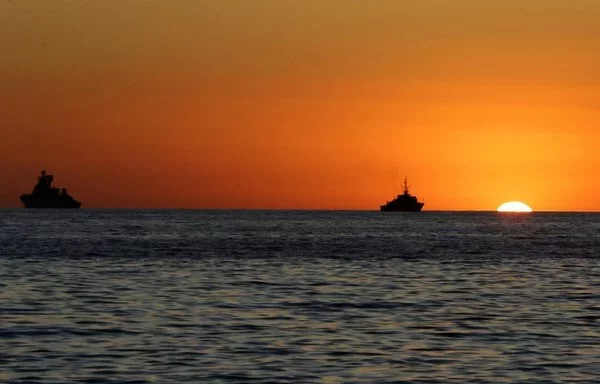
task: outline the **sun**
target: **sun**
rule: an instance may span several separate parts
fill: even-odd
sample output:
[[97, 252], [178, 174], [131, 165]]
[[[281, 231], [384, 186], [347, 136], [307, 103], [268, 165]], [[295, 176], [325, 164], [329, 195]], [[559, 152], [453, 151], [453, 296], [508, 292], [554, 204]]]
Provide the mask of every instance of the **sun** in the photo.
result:
[[504, 203], [498, 207], [497, 211], [500, 212], [511, 212], [524, 213], [528, 213], [534, 211], [528, 205], [522, 202], [516, 201], [510, 201], [512, 202], [508, 202]]

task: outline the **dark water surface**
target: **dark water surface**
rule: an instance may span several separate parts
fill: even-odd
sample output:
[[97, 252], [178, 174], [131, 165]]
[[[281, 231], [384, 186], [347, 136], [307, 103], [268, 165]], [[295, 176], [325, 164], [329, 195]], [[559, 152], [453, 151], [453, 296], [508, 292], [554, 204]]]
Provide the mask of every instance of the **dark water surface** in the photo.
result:
[[494, 213], [463, 213], [383, 214], [376, 212], [142, 211], [64, 211], [4, 210], [0, 212], [0, 383], [153, 383], [203, 382], [340, 383], [352, 382], [443, 383], [535, 383], [596, 382], [600, 380], [600, 214], [562, 214], [502, 215]]

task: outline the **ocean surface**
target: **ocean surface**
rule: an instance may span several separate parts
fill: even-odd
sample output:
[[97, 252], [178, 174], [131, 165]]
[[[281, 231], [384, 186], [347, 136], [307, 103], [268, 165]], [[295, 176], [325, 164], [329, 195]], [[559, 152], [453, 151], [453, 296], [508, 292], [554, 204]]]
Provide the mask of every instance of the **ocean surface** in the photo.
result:
[[431, 212], [416, 214], [368, 212], [274, 211], [27, 210], [0, 210], [0, 383], [526, 383], [591, 383], [600, 381], [600, 214], [519, 214]]

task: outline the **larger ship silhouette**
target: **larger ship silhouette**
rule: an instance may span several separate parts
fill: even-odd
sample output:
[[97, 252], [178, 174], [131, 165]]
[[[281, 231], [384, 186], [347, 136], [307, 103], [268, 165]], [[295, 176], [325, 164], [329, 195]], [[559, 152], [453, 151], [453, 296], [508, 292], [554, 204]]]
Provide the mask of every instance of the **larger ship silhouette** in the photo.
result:
[[380, 207], [381, 211], [412, 212], [420, 212], [425, 204], [418, 201], [417, 197], [410, 194], [409, 191], [407, 179], [405, 177], [404, 184], [404, 191], [402, 195], [398, 195], [394, 200], [388, 202]]
[[32, 194], [23, 194], [20, 199], [26, 208], [72, 208], [76, 209], [81, 207], [81, 203], [68, 194], [66, 188], [59, 189], [52, 186], [54, 179], [54, 175], [49, 175], [44, 170], [38, 178], [38, 182], [33, 189]]

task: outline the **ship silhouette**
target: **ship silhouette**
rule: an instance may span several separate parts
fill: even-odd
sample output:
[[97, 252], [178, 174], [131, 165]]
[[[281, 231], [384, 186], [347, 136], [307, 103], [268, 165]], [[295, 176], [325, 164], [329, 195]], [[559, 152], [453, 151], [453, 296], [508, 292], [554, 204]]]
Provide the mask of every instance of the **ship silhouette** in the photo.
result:
[[407, 180], [405, 177], [404, 184], [404, 191], [402, 195], [398, 195], [394, 200], [388, 202], [384, 205], [380, 206], [380, 211], [407, 212], [420, 212], [425, 204], [418, 201], [417, 197], [410, 194]]
[[35, 185], [31, 194], [23, 194], [20, 199], [26, 208], [71, 208], [76, 209], [81, 207], [81, 203], [69, 195], [66, 188], [59, 189], [52, 186], [54, 179], [54, 175], [49, 175], [44, 170], [38, 178], [38, 183]]

